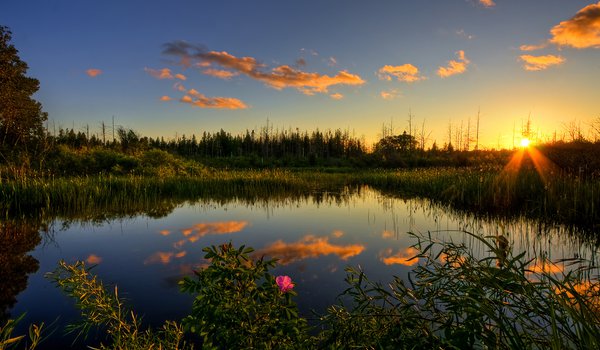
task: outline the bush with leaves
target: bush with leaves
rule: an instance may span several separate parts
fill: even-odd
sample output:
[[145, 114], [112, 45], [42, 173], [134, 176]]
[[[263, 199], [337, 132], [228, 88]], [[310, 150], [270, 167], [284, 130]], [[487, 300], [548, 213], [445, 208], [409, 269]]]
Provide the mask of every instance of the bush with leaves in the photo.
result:
[[299, 317], [296, 303], [291, 298], [297, 294], [292, 290], [279, 289], [274, 278], [268, 270], [275, 266], [275, 260], [253, 260], [248, 256], [254, 249], [241, 246], [238, 250], [230, 243], [215, 247], [205, 248], [205, 259], [212, 261], [209, 266], [196, 272], [196, 279], [186, 278], [180, 283], [182, 291], [197, 295], [193, 303], [191, 314], [182, 321], [185, 330], [199, 335], [202, 339], [202, 348], [240, 349], [245, 348], [306, 348], [308, 339], [306, 319]]

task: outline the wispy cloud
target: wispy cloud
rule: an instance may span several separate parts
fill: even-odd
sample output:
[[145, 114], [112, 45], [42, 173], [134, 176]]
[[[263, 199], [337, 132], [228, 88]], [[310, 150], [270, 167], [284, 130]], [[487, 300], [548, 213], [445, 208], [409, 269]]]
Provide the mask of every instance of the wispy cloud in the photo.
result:
[[461, 50], [456, 53], [458, 60], [450, 60], [446, 67], [439, 67], [437, 73], [440, 77], [444, 78], [449, 77], [453, 75], [465, 73], [470, 62], [466, 57], [464, 52], [465, 51]]
[[335, 93], [330, 95], [331, 98], [336, 100], [340, 100], [344, 98], [344, 95], [340, 93]]
[[285, 243], [281, 239], [264, 248], [256, 251], [253, 255], [257, 256], [268, 255], [279, 259], [279, 263], [283, 265], [289, 264], [304, 259], [311, 258], [315, 258], [326, 255], [337, 255], [341, 260], [346, 260], [361, 253], [365, 249], [364, 245], [355, 244], [347, 245], [338, 245], [330, 243], [328, 237], [318, 237], [311, 235], [307, 235], [297, 242], [289, 243]]
[[578, 11], [576, 15], [569, 20], [561, 22], [550, 30], [552, 36], [550, 42], [560, 46], [568, 46], [580, 49], [589, 48], [600, 48], [600, 2], [588, 5]]
[[478, 0], [480, 4], [484, 6], [489, 8], [490, 7], [494, 7], [496, 5], [494, 1], [492, 0]]
[[[178, 82], [173, 85], [173, 89], [174, 89], [185, 94], [179, 99], [179, 102], [189, 104], [195, 107], [203, 108], [222, 109], [246, 109], [250, 107], [240, 99], [229, 97], [208, 97], [194, 89], [187, 90], [183, 84]], [[159, 98], [162, 101], [170, 101], [174, 99], [169, 96], [165, 95]]]
[[186, 80], [186, 77], [182, 74], [177, 74], [173, 75], [171, 69], [167, 68], [165, 68], [158, 70], [153, 69], [145, 67], [144, 70], [150, 75], [155, 78], [160, 79], [173, 79]]
[[247, 109], [248, 107], [244, 102], [236, 98], [228, 97], [208, 97], [194, 89], [190, 89], [180, 100], [180, 102], [191, 104], [193, 106], [203, 108], [228, 109]]
[[392, 100], [396, 98], [401, 96], [401, 92], [397, 90], [393, 89], [392, 90], [382, 91], [380, 93], [380, 97], [386, 100]]
[[239, 75], [239, 73], [225, 70], [222, 70], [209, 68], [202, 71], [204, 74], [222, 79], [228, 80], [234, 77], [235, 76]]
[[533, 51], [542, 49], [546, 47], [547, 47], [547, 43], [540, 43], [542, 44], [534, 45], [522, 45], [518, 48], [522, 51]]
[[537, 56], [527, 55], [521, 55], [520, 58], [524, 63], [524, 69], [530, 71], [535, 71], [544, 70], [552, 66], [559, 65], [566, 61], [562, 56], [548, 55]]
[[86, 70], [86, 73], [88, 76], [93, 78], [103, 73], [103, 71], [99, 69], [91, 68], [93, 69], [90, 69]]
[[399, 81], [411, 83], [425, 79], [425, 77], [421, 76], [417, 67], [409, 63], [397, 66], [386, 65], [378, 70], [378, 75], [380, 79], [391, 81], [393, 76]]
[[317, 93], [327, 93], [330, 87], [336, 85], [361, 85], [366, 82], [359, 76], [345, 71], [340, 71], [334, 76], [325, 75], [317, 73], [305, 72], [287, 65], [282, 65], [269, 69], [265, 64], [258, 62], [254, 57], [238, 57], [226, 52], [208, 51], [203, 47], [179, 41], [165, 44], [164, 54], [176, 56], [180, 59], [180, 64], [187, 65], [202, 63], [206, 64], [217, 65], [227, 70], [242, 74], [264, 83], [270, 87], [279, 90], [286, 88], [294, 88], [305, 94], [310, 95]]

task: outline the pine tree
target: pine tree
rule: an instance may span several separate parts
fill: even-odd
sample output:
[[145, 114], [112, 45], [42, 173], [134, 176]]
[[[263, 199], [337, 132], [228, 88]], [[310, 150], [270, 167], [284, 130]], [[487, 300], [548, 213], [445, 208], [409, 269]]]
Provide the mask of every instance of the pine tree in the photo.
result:
[[39, 83], [37, 79], [25, 76], [28, 65], [19, 58], [17, 49], [10, 42], [12, 38], [12, 33], [6, 26], [0, 26], [0, 153], [5, 160], [11, 155], [26, 153], [29, 146], [43, 135], [43, 124], [47, 117], [47, 113], [42, 112], [42, 105], [31, 97], [39, 88]]

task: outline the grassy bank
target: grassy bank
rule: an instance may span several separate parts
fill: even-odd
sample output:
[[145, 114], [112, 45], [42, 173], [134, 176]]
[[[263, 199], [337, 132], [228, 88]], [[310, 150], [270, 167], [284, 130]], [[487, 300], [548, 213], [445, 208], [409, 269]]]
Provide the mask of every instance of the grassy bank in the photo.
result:
[[163, 202], [168, 207], [187, 200], [193, 201], [204, 198], [219, 200], [240, 199], [251, 203], [257, 200], [269, 200], [306, 197], [312, 194], [324, 192], [339, 193], [366, 185], [392, 196], [428, 198], [439, 204], [457, 210], [465, 210], [479, 215], [502, 216], [522, 216], [552, 222], [579, 226], [594, 231], [600, 222], [600, 179], [592, 178], [583, 179], [572, 175], [556, 175], [546, 182], [533, 169], [522, 169], [517, 172], [507, 172], [500, 169], [468, 168], [434, 168], [432, 169], [347, 171], [305, 170], [224, 170], [204, 169], [198, 175], [174, 176], [123, 176], [103, 175], [79, 177], [22, 177], [0, 183], [0, 209], [12, 215], [41, 212], [49, 214], [94, 212], [117, 208], [125, 212], [130, 208], [147, 208], [150, 212], [152, 207]]

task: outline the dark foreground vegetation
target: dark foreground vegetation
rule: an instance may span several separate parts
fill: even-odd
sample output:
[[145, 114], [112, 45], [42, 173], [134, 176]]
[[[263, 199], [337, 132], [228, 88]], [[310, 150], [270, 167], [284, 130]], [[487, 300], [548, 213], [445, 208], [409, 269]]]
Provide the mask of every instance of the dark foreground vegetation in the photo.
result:
[[[236, 248], [229, 243], [204, 249], [210, 265], [180, 282], [181, 291], [195, 296], [190, 314], [181, 321], [168, 320], [160, 329], [145, 329], [135, 312], [128, 307], [119, 296], [117, 287], [108, 288], [94, 276], [83, 262], [69, 264], [61, 261], [55, 271], [46, 276], [74, 300], [84, 319], [70, 329], [85, 336], [92, 327], [102, 327], [108, 336], [100, 348], [126, 349], [251, 348], [311, 349], [332, 348], [441, 349], [487, 348], [502, 349], [594, 349], [600, 347], [600, 290], [595, 271], [588, 260], [575, 259], [565, 262], [575, 267], [569, 272], [554, 274], [553, 263], [545, 261], [541, 264], [547, 268], [529, 268], [531, 262], [505, 244], [502, 236], [483, 238], [477, 235], [472, 236], [486, 246], [488, 252], [485, 257], [476, 257], [466, 246], [438, 241], [430, 235], [414, 235], [419, 263], [406, 280], [396, 276], [388, 286], [369, 280], [360, 269], [348, 267], [346, 281], [349, 287], [340, 297], [338, 303], [329, 307], [326, 313], [306, 319], [298, 313], [293, 286], [283, 287], [269, 271], [277, 261], [251, 258], [252, 248]], [[3, 346], [26, 340], [11, 335], [15, 322], [9, 321], [3, 326], [0, 341]], [[43, 338], [43, 325], [32, 325], [27, 344], [34, 348]]]

